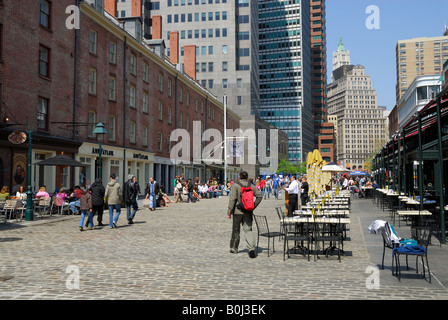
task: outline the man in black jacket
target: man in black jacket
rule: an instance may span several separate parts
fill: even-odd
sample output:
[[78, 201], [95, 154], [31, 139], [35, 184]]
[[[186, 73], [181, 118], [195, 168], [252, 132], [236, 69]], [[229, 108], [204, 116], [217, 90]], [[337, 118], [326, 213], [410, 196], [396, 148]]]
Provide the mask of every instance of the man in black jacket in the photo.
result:
[[153, 177], [151, 177], [150, 180], [145, 189], [145, 199], [150, 199], [150, 210], [153, 211], [155, 210], [157, 205], [156, 204], [157, 196], [159, 192], [160, 188], [158, 183], [155, 181]]
[[[93, 216], [97, 215], [98, 226], [103, 226], [102, 222], [102, 218], [104, 209], [104, 203], [105, 189], [103, 185], [102, 184], [102, 180], [101, 178], [97, 178], [93, 184], [91, 186], [92, 194]], [[88, 225], [88, 221], [86, 221], [86, 228]]]
[[[128, 174], [128, 181], [124, 183], [123, 197], [126, 204], [127, 212], [127, 216], [128, 224], [133, 224], [133, 220], [137, 211], [137, 204], [136, 202], [138, 191], [133, 181], [134, 175], [130, 174], [129, 176]], [[131, 205], [133, 209], [132, 214], [131, 212]]]
[[196, 201], [193, 196], [194, 183], [193, 183], [191, 179], [188, 179], [187, 191], [188, 193], [187, 199], [187, 203], [189, 203], [190, 198], [193, 203], [197, 202]]

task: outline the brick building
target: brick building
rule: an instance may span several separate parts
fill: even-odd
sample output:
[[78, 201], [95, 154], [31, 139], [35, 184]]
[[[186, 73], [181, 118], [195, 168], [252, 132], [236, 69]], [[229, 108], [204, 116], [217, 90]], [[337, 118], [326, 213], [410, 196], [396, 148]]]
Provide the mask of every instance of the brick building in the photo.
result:
[[[138, 19], [119, 20], [103, 10], [102, 1], [81, 1], [79, 5], [80, 19], [80, 30], [66, 28], [66, 22], [70, 15], [65, 13], [67, 6], [77, 4], [75, 0], [43, 1], [4, 1], [0, 7], [1, 55], [2, 59], [0, 65], [1, 99], [0, 117], [10, 119], [3, 123], [0, 132], [0, 182], [7, 185], [27, 184], [26, 178], [17, 183], [11, 173], [19, 166], [25, 166], [25, 178], [28, 160], [28, 143], [12, 146], [7, 137], [14, 130], [32, 130], [33, 136], [32, 153], [32, 191], [45, 184], [50, 192], [62, 185], [65, 189], [77, 184], [89, 186], [98, 175], [99, 159], [98, 142], [102, 143], [102, 172], [103, 184], [107, 181], [110, 173], [117, 173], [119, 183], [124, 183], [129, 173], [136, 175], [141, 184], [152, 176], [170, 192], [174, 175], [184, 173], [186, 177], [198, 177], [202, 179], [222, 176], [223, 166], [215, 166], [175, 164], [170, 160], [170, 133], [178, 127], [193, 133], [193, 121], [201, 121], [203, 130], [210, 128], [223, 129], [223, 105], [189, 77], [178, 71], [163, 55], [163, 42], [147, 44], [138, 34]], [[86, 165], [80, 168], [65, 168], [60, 172], [54, 167], [41, 167], [34, 164], [63, 152]], [[103, 123], [108, 133], [99, 140], [92, 132], [99, 121]], [[239, 128], [239, 119], [235, 114], [227, 112], [227, 125], [231, 128]], [[232, 168], [231, 172], [235, 175], [238, 169]]]

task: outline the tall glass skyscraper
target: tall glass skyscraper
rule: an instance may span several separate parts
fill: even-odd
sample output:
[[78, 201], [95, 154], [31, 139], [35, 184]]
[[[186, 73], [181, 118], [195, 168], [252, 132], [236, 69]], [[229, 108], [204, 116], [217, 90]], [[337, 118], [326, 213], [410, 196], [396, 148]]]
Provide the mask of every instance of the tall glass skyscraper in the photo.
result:
[[289, 150], [289, 160], [294, 162], [305, 161], [308, 153], [314, 149], [314, 121], [312, 111], [311, 82], [311, 49], [310, 6], [309, 0], [274, 1], [266, 0], [259, 0], [259, 47], [260, 81], [260, 114], [262, 118], [288, 134]]

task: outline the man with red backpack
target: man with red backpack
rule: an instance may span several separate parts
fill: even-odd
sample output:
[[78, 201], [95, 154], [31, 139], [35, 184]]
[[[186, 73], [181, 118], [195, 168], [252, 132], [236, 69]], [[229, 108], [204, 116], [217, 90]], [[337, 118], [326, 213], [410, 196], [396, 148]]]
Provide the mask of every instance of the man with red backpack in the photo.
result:
[[240, 181], [234, 184], [231, 190], [228, 208], [228, 215], [229, 219], [233, 217], [233, 223], [232, 234], [230, 244], [230, 253], [238, 253], [238, 248], [240, 240], [240, 227], [243, 226], [243, 230], [245, 234], [246, 242], [250, 258], [256, 258], [255, 247], [256, 247], [255, 238], [252, 229], [253, 217], [252, 215], [253, 211], [259, 204], [262, 200], [263, 197], [260, 191], [252, 184], [248, 182], [248, 174], [245, 170], [240, 173]]

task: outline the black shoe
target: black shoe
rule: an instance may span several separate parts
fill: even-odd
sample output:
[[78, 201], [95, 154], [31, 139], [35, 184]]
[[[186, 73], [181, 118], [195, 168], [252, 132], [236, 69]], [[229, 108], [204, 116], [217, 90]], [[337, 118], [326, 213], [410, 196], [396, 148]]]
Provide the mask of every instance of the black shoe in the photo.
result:
[[134, 223], [131, 219], [130, 221], [129, 219], [128, 224], [134, 224]]
[[249, 251], [249, 257], [251, 258], [255, 258], [256, 256], [256, 254], [254, 250], [250, 250], [252, 251]]
[[230, 251], [229, 252], [234, 254], [238, 253], [238, 250], [236, 249], [230, 249]]
[[103, 225], [100, 221], [97, 225], [100, 226], [104, 226], [104, 223]]

